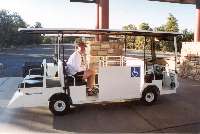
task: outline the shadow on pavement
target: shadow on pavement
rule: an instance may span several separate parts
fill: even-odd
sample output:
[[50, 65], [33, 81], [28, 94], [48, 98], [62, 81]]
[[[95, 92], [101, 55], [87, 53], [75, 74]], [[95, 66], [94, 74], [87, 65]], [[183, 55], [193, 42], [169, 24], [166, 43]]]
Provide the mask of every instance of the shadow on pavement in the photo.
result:
[[1, 113], [0, 120], [0, 124], [1, 128], [0, 132], [11, 133], [19, 133], [23, 132], [23, 133], [33, 132], [52, 133], [58, 132], [52, 128], [52, 116], [50, 112], [45, 108], [27, 108], [25, 109], [21, 108], [19, 109], [3, 109], [5, 110], [0, 109], [0, 115]]
[[59, 116], [55, 116], [53, 122], [53, 126], [55, 129], [70, 132], [92, 133], [112, 132], [113, 133], [117, 132], [120, 133], [124, 133], [141, 132], [146, 130], [152, 130], [153, 128], [147, 123], [142, 119], [138, 117], [137, 116], [134, 112], [134, 106], [138, 105], [140, 103], [137, 101], [133, 102], [121, 103], [112, 104], [100, 105], [83, 105], [76, 108], [71, 111], [68, 115], [60, 117]]

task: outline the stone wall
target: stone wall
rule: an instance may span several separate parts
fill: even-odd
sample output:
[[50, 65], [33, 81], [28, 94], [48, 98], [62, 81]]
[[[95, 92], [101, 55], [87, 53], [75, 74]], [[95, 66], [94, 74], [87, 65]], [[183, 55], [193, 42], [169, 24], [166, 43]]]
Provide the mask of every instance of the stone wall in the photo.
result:
[[196, 56], [200, 56], [200, 42], [183, 42], [182, 45], [181, 53], [181, 57], [187, 56], [190, 55]]
[[179, 71], [179, 75], [184, 78], [188, 78], [196, 80], [200, 80], [200, 42], [184, 42], [182, 45], [180, 61]]
[[[89, 41], [85, 44], [87, 44], [86, 53], [87, 57], [87, 61], [89, 61], [89, 64], [90, 68], [94, 66], [98, 66], [100, 63], [101, 65], [100, 60], [102, 61], [105, 60], [107, 56], [122, 56], [123, 54], [123, 52], [124, 44], [120, 42], [101, 42]], [[116, 60], [118, 60], [117, 58], [119, 57], [116, 57]], [[117, 65], [117, 63], [113, 63], [116, 65]], [[113, 60], [115, 60], [114, 58]]]
[[91, 41], [93, 42], [87, 42], [87, 46], [88, 46], [87, 50], [89, 50], [86, 52], [90, 52], [88, 54], [92, 56], [119, 56], [123, 54], [123, 43], [117, 42], [95, 42]]

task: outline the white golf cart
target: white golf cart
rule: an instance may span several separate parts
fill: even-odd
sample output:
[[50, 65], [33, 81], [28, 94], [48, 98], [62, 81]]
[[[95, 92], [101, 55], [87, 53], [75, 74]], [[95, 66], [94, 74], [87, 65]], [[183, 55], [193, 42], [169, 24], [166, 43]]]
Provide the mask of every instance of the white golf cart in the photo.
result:
[[[108, 63], [114, 61], [110, 61], [109, 58], [105, 58], [99, 61], [99, 70], [97, 75], [98, 83], [96, 83], [98, 86], [98, 91], [96, 95], [92, 96], [87, 96], [85, 82], [78, 82], [74, 76], [70, 76], [65, 70], [66, 66], [64, 60], [61, 60], [60, 56], [58, 56], [57, 64], [47, 63], [45, 59], [43, 60], [42, 65], [44, 71], [43, 75], [32, 75], [30, 74], [26, 76], [11, 100], [8, 105], [9, 108], [27, 107], [48, 106], [51, 112], [55, 115], [64, 115], [69, 111], [71, 106], [76, 106], [77, 104], [96, 103], [114, 102], [129, 101], [135, 99], [140, 99], [147, 104], [153, 104], [157, 99], [159, 95], [176, 93], [176, 89], [179, 85], [177, 80], [176, 69], [176, 62], [177, 52], [176, 37], [181, 34], [177, 33], [145, 31], [130, 30], [132, 31], [101, 29], [97, 29], [93, 30], [87, 29], [47, 29], [43, 28], [29, 29], [25, 29], [23, 28], [18, 30], [23, 33], [40, 34], [81, 34], [104, 35], [124, 35], [124, 37], [131, 36], [145, 36], [145, 45], [146, 43], [146, 37], [172, 37], [174, 41], [175, 51], [175, 57], [173, 63], [173, 67], [172, 69], [170, 63], [166, 64], [165, 66], [157, 64], [152, 64], [148, 65], [145, 56], [145, 50], [144, 53], [144, 59], [123, 56], [119, 56], [117, 61], [114, 62], [120, 62], [120, 66], [108, 66]], [[53, 76], [57, 70], [58, 74], [58, 78]], [[125, 40], [125, 47], [126, 45], [126, 38]], [[126, 52], [126, 46], [125, 48], [125, 54]]]

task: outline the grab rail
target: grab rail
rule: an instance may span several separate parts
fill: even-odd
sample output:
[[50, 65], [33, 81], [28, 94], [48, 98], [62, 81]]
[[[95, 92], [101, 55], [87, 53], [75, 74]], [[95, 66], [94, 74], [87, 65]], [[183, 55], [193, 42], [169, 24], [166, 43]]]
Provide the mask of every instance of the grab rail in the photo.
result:
[[118, 66], [124, 66], [125, 60], [124, 61], [124, 56], [89, 56], [92, 57], [97, 58], [99, 59], [95, 62], [98, 63], [100, 67], [104, 67], [111, 66], [113, 65], [109, 65], [115, 63], [120, 65]]

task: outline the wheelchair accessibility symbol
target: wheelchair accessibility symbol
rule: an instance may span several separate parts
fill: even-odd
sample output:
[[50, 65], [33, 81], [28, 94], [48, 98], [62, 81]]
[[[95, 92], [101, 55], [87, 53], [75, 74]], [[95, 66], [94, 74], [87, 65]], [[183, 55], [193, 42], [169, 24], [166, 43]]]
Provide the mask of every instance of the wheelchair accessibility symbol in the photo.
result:
[[131, 67], [131, 77], [140, 77], [140, 67]]

